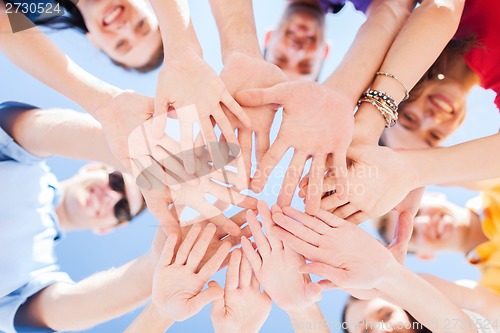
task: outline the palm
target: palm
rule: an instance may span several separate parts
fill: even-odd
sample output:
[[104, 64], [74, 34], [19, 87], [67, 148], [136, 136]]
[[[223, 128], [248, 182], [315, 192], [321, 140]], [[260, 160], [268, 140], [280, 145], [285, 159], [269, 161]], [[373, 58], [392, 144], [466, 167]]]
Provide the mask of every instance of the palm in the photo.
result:
[[[258, 88], [267, 88], [282, 82], [286, 81], [286, 77], [277, 66], [267, 62], [261, 57], [257, 58], [242, 54], [236, 53], [228, 57], [223, 70], [220, 75], [230, 93], [234, 96], [239, 92], [245, 89]], [[245, 107], [243, 108], [250, 118], [252, 122], [252, 126], [248, 128], [236, 117], [226, 109], [224, 110], [231, 123], [234, 128], [238, 129], [238, 137], [242, 151], [246, 166], [247, 175], [249, 176], [251, 168], [252, 131], [256, 135], [256, 157], [259, 162], [269, 147], [269, 141], [270, 131], [276, 111], [276, 105], [261, 105], [263, 106]]]

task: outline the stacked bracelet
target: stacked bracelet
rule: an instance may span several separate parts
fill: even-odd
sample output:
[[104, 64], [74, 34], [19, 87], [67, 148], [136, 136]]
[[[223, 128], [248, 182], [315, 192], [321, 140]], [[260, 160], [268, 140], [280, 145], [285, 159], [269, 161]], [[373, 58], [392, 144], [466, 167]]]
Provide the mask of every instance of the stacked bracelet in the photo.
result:
[[395, 80], [403, 89], [405, 93], [405, 96], [402, 101], [404, 101], [408, 99], [409, 97], [409, 92], [400, 80], [394, 75], [387, 72], [380, 71], [375, 74], [375, 78], [377, 76], [384, 76], [389, 77]]
[[386, 127], [391, 127], [395, 125], [398, 119], [398, 107], [393, 98], [381, 91], [368, 89], [365, 93], [364, 92], [358, 102], [358, 107], [361, 103], [366, 102], [372, 104], [382, 115], [386, 122]]

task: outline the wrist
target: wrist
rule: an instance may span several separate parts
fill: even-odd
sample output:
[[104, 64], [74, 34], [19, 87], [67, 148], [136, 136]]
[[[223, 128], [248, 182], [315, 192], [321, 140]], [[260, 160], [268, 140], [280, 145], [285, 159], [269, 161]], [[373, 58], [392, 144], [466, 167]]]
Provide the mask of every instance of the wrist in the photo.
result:
[[379, 279], [374, 283], [374, 288], [385, 294], [390, 295], [392, 290], [399, 285], [402, 278], [405, 274], [406, 268], [398, 262], [393, 258], [392, 258], [382, 270], [383, 273]]

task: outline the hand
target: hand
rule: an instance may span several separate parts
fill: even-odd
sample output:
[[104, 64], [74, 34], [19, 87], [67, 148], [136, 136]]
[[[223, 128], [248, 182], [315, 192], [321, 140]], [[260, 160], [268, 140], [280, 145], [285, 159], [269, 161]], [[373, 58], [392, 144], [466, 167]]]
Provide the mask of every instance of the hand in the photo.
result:
[[224, 242], [208, 262], [197, 271], [199, 265], [206, 252], [210, 242], [216, 231], [215, 225], [209, 224], [202, 232], [197, 242], [196, 241], [202, 228], [197, 225], [193, 226], [174, 257], [174, 251], [177, 240], [177, 234], [170, 235], [166, 242], [153, 279], [152, 300], [158, 310], [162, 315], [175, 321], [183, 321], [198, 313], [206, 305], [214, 300], [223, 296], [222, 289], [211, 286], [204, 290], [203, 288], [213, 274], [215, 274], [230, 251], [231, 246], [229, 242]]
[[[262, 56], [254, 57], [240, 53], [233, 53], [226, 58], [225, 64], [220, 76], [230, 93], [234, 96], [239, 92], [245, 89], [260, 88], [268, 88], [287, 80], [286, 77], [277, 66], [265, 61]], [[233, 127], [238, 130], [238, 139], [245, 164], [248, 179], [250, 178], [251, 166], [252, 140], [252, 132], [255, 136], [256, 159], [259, 163], [269, 148], [270, 144], [270, 131], [278, 106], [273, 104], [243, 108], [250, 118], [252, 123], [250, 127], [245, 126], [236, 116], [227, 110], [227, 108], [223, 108]]]
[[[252, 271], [250, 264], [247, 259], [243, 257], [240, 249], [235, 249], [231, 255], [226, 275], [226, 281], [224, 291], [224, 297], [214, 300], [212, 307], [211, 316], [212, 322], [216, 333], [229, 333], [236, 332], [247, 333], [258, 332], [264, 323], [271, 310], [272, 302], [268, 295], [264, 292], [260, 292], [260, 285]], [[214, 286], [218, 286], [217, 282], [209, 283]]]
[[356, 289], [367, 290], [376, 289], [381, 280], [385, 277], [381, 272], [390, 267], [396, 262], [392, 252], [400, 249], [402, 243], [407, 242], [411, 234], [411, 227], [406, 224], [399, 230], [399, 234], [392, 247], [388, 249], [362, 229], [354, 224], [350, 223], [322, 210], [314, 218], [289, 207], [283, 208], [283, 213], [277, 212], [273, 213], [273, 220], [282, 228], [277, 228], [272, 232], [294, 250], [313, 262], [300, 268], [303, 273], [314, 274], [324, 277], [330, 281], [319, 282], [328, 287], [335, 286], [345, 289]]
[[[279, 84], [269, 89], [254, 89], [239, 93], [237, 97], [242, 104], [248, 106], [256, 106], [276, 103], [284, 106], [283, 119], [277, 138], [261, 161], [250, 188], [255, 192], [261, 192], [271, 172], [289, 148], [293, 147], [295, 151], [291, 162], [284, 179], [282, 188], [277, 201], [279, 206], [287, 206], [291, 203], [294, 193], [302, 174], [306, 160], [312, 157], [310, 176], [310, 184], [307, 191], [306, 210], [310, 214], [316, 213], [320, 206], [321, 192], [327, 158], [329, 154], [333, 154], [333, 164], [330, 166], [336, 170], [335, 181], [337, 188], [347, 188], [347, 181], [346, 152], [351, 140], [354, 124], [353, 111], [354, 107], [349, 99], [336, 91], [312, 82], [291, 82]], [[341, 199], [347, 196], [343, 191], [338, 191]]]
[[[249, 209], [256, 209], [256, 199], [241, 194], [232, 187], [227, 187], [216, 182], [212, 179], [228, 184], [235, 182], [236, 175], [223, 169], [219, 171], [214, 169], [209, 163], [208, 156], [208, 150], [201, 149], [196, 160], [197, 168], [195, 175], [189, 175], [183, 168], [179, 144], [165, 133], [158, 139], [153, 136], [153, 120], [148, 120], [130, 134], [130, 153], [133, 159], [133, 171], [139, 186], [148, 192], [153, 193], [159, 198], [155, 202], [155, 210], [163, 210], [163, 216], [160, 222], [166, 233], [170, 234], [173, 230], [178, 234], [180, 212], [169, 212], [168, 205], [173, 204], [177, 211], [181, 207], [188, 206], [199, 212], [202, 217], [209, 220], [227, 232], [235, 236], [240, 234], [240, 228], [224, 215], [222, 211], [210, 203], [204, 195], [208, 193], [225, 202]], [[166, 118], [165, 114], [155, 119]], [[153, 205], [148, 201], [148, 206]], [[186, 224], [183, 220], [180, 224]]]
[[[186, 171], [190, 174], [194, 174], [195, 170], [194, 138], [193, 129], [194, 123], [198, 123], [204, 140], [210, 151], [212, 159], [217, 169], [224, 165], [224, 160], [217, 149], [212, 148], [218, 141], [211, 118], [215, 121], [225, 138], [233, 147], [237, 147], [238, 142], [230, 123], [221, 108], [222, 104], [248, 127], [252, 124], [249, 118], [227, 90], [223, 82], [204, 60], [195, 51], [185, 51], [168, 61], [159, 73], [155, 99], [155, 115], [154, 132], [157, 139], [165, 132], [166, 117], [156, 118], [173, 108], [176, 112], [180, 127], [180, 141], [183, 154], [182, 158]], [[241, 181], [238, 188], [246, 187], [245, 171], [241, 170]]]
[[[303, 256], [298, 254], [290, 247], [282, 243], [279, 239], [275, 237], [273, 231], [276, 226], [271, 217], [271, 213], [264, 201], [259, 201], [258, 205], [259, 213], [262, 218], [267, 235], [264, 234], [254, 212], [247, 212], [247, 219], [256, 243], [258, 252], [255, 252], [248, 239], [242, 238], [242, 245], [245, 255], [248, 259], [257, 278], [266, 292], [277, 305], [282, 309], [286, 311], [299, 311], [308, 307], [321, 299], [321, 288], [318, 284], [311, 282], [309, 275], [299, 273], [299, 268], [305, 264], [305, 260]], [[273, 210], [280, 210], [277, 207]]]
[[[334, 214], [351, 222], [360, 223], [370, 218], [381, 216], [389, 211], [403, 201], [410, 191], [418, 187], [418, 172], [406, 156], [406, 151], [395, 151], [389, 148], [369, 145], [354, 145], [349, 148], [348, 157], [354, 161], [349, 169], [349, 183], [348, 198], [340, 201], [337, 196], [330, 195], [322, 199], [321, 208], [328, 211], [334, 211]], [[334, 180], [331, 176], [327, 175], [324, 184], [324, 192], [333, 190], [335, 185]]]

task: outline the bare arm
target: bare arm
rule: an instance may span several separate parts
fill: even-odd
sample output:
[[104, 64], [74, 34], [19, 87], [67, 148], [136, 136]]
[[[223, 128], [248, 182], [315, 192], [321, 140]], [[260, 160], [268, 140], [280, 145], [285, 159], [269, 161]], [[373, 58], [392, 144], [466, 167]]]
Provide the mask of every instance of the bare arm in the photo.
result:
[[[425, 72], [434, 62], [455, 33], [458, 27], [463, 9], [465, 0], [425, 0], [419, 7], [415, 9], [397, 36], [390, 48], [380, 68], [381, 71], [389, 72], [397, 77], [407, 89], [411, 90]], [[385, 120], [374, 107], [365, 102], [356, 115], [356, 124], [363, 130], [355, 130], [360, 132], [372, 142], [377, 142], [385, 126]], [[383, 91], [395, 99], [398, 104], [404, 97], [404, 90], [395, 80], [385, 77], [377, 77], [371, 88]]]
[[156, 308], [153, 304], [148, 304], [147, 306], [131, 324], [127, 328], [123, 333], [141, 333], [145, 332], [152, 333], [162, 333], [166, 331], [169, 327], [173, 325], [174, 321], [166, 318], [160, 314]]
[[[107, 144], [101, 125], [89, 115], [80, 113], [72, 110], [58, 109], [51, 109], [49, 110], [42, 110], [22, 111], [17, 115], [12, 123], [11, 127], [6, 129], [21, 146], [34, 155], [42, 157], [47, 157], [55, 155], [71, 158], [104, 162], [120, 168], [121, 164], [113, 155]], [[8, 117], [8, 115], [1, 114], [0, 118]]]

